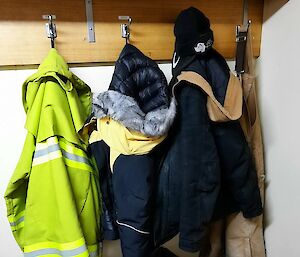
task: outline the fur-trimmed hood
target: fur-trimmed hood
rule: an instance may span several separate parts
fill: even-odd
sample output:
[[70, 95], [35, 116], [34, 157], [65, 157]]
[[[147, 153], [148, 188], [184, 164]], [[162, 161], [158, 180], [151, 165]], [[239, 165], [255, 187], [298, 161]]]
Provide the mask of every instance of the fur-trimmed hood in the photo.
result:
[[166, 134], [173, 122], [176, 112], [175, 100], [170, 98], [166, 79], [163, 73], [155, 62], [151, 59], [147, 57], [135, 47], [129, 44], [124, 47], [116, 64], [112, 80], [108, 90], [98, 95], [93, 101], [93, 113], [96, 118], [100, 118], [108, 116], [118, 121], [128, 128], [142, 133], [148, 136], [158, 136]]

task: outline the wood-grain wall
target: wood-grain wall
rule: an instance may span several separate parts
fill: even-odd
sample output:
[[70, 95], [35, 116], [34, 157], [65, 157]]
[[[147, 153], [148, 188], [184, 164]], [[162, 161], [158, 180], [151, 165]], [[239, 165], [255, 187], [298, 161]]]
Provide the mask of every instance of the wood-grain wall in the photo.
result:
[[[228, 59], [234, 58], [235, 52], [235, 26], [242, 23], [243, 5], [243, 0], [143, 0], [93, 0], [96, 42], [89, 43], [87, 37], [87, 30], [84, 0], [49, 0], [45, 1], [33, 0], [0, 0], [0, 8], [1, 12], [0, 19], [0, 66], [23, 65], [39, 64], [47, 53], [50, 47], [50, 40], [46, 37], [45, 26], [45, 21], [41, 19], [43, 14], [55, 14], [57, 18], [55, 22], [57, 27], [56, 47], [68, 63], [76, 64], [110, 62], [115, 62], [125, 42], [120, 35], [120, 23], [118, 19], [118, 15], [130, 15], [133, 20], [131, 27], [131, 42], [147, 55], [156, 60], [171, 60], [174, 44], [173, 28], [176, 17], [180, 11], [191, 6], [197, 7], [205, 13], [210, 19], [215, 38], [215, 48]], [[252, 28], [254, 40], [254, 55], [259, 56], [263, 7], [263, 0], [249, 0], [249, 17], [252, 21]]]

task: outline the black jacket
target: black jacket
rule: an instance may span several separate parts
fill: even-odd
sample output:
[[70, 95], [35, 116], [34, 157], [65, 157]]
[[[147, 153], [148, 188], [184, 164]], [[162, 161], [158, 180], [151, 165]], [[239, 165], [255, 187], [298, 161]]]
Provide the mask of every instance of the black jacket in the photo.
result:
[[[106, 127], [102, 127], [102, 131], [98, 127], [99, 140], [93, 141], [90, 146], [100, 174], [100, 181], [103, 204], [103, 214], [102, 218], [104, 239], [116, 239], [120, 237], [123, 257], [148, 257], [153, 249], [152, 231], [153, 203], [153, 191], [155, 167], [155, 161], [151, 152], [139, 154], [120, 154], [112, 161], [112, 152], [116, 151], [110, 141], [100, 137]], [[144, 136], [141, 141], [151, 138], [160, 138], [167, 133], [174, 119], [176, 108], [169, 95], [166, 78], [155, 62], [146, 56], [133, 46], [128, 44], [124, 47], [116, 64], [112, 80], [108, 90], [98, 95], [93, 102], [94, 108], [93, 112], [95, 117], [109, 126], [116, 121], [126, 128], [130, 129], [132, 137], [127, 140], [134, 140], [133, 131], [138, 132]], [[117, 134], [111, 134], [110, 139], [119, 139]]]
[[[246, 218], [255, 217], [262, 213], [262, 208], [256, 174], [253, 167], [250, 152], [242, 130], [238, 121], [222, 123], [213, 123], [209, 119], [206, 107], [207, 98], [205, 94], [198, 86], [183, 81], [174, 88], [175, 95], [178, 103], [176, 120], [172, 128], [168, 139], [159, 151], [166, 152], [160, 166], [156, 203], [155, 230], [155, 242], [157, 246], [180, 232], [179, 247], [190, 252], [202, 250], [207, 245], [208, 227], [210, 221], [221, 218], [232, 212], [242, 211]], [[173, 71], [173, 78], [171, 82], [171, 89], [176, 82], [176, 77], [183, 71], [195, 71], [209, 82], [218, 101], [223, 105], [229, 78], [229, 69], [224, 58], [213, 49], [204, 55], [185, 58]]]

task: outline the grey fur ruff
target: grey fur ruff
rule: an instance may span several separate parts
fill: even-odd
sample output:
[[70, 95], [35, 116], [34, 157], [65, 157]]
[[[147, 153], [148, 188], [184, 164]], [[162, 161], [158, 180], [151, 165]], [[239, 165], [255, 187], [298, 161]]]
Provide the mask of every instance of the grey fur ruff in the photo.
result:
[[140, 132], [147, 136], [159, 136], [164, 135], [167, 133], [173, 122], [176, 114], [176, 101], [174, 97], [172, 99], [168, 108], [159, 108], [153, 111], [146, 113], [142, 111], [135, 100], [131, 97], [112, 90], [109, 90], [99, 94], [93, 101], [93, 109], [94, 117], [99, 118], [103, 117], [108, 116], [117, 121], [118, 121], [126, 127], [133, 130]]

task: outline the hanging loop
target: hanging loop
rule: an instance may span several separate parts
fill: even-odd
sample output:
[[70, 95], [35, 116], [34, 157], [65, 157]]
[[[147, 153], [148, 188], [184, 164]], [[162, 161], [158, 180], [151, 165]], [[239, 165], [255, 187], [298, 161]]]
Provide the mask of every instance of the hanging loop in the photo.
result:
[[52, 21], [56, 19], [56, 16], [54, 15], [43, 15], [42, 18], [49, 21], [45, 25], [46, 29], [47, 37], [51, 39], [51, 48], [55, 48], [55, 39], [57, 36], [56, 28], [56, 24]]

